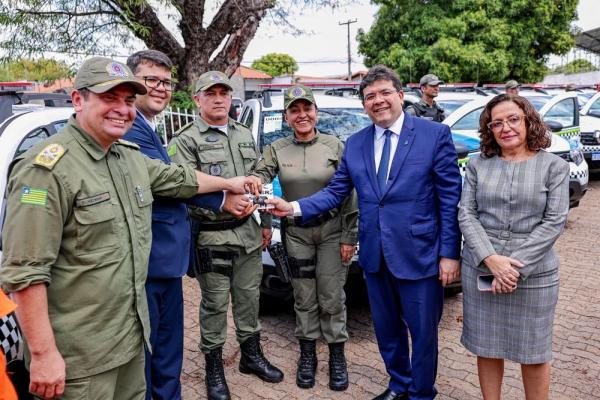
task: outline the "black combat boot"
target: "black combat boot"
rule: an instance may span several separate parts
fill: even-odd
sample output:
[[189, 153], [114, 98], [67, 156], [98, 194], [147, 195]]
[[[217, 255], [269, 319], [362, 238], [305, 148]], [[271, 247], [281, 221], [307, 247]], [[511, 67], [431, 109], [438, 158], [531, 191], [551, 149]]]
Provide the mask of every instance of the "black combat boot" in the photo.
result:
[[274, 366], [265, 358], [260, 345], [260, 335], [257, 333], [250, 337], [240, 345], [241, 349], [241, 355], [239, 367], [239, 371], [245, 374], [254, 374], [264, 381], [272, 383], [277, 383], [282, 381], [284, 377], [283, 372]]
[[209, 353], [205, 354], [205, 379], [207, 391], [207, 396], [208, 400], [229, 400], [231, 399], [229, 390], [226, 381], [223, 367], [222, 352], [222, 348], [220, 347], [211, 350]]
[[337, 391], [342, 391], [347, 389], [349, 384], [348, 377], [347, 366], [344, 351], [344, 342], [339, 343], [329, 343], [329, 389]]
[[300, 347], [300, 357], [297, 364], [296, 385], [301, 388], [312, 388], [315, 384], [315, 375], [317, 367], [316, 344], [316, 340], [307, 340], [299, 339]]

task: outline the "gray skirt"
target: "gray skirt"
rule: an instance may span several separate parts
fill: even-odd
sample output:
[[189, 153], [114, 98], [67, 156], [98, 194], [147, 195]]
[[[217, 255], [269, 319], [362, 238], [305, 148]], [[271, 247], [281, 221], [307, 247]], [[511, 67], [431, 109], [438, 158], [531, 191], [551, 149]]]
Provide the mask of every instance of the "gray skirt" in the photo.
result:
[[537, 364], [550, 361], [552, 357], [552, 332], [559, 287], [559, 276], [558, 269], [531, 275], [526, 281], [519, 280], [517, 289], [509, 294], [492, 294], [491, 292], [479, 291], [477, 287], [477, 277], [481, 272], [463, 260], [462, 272], [463, 299], [463, 328], [461, 343], [470, 351], [479, 356], [489, 358], [506, 359], [523, 364]]

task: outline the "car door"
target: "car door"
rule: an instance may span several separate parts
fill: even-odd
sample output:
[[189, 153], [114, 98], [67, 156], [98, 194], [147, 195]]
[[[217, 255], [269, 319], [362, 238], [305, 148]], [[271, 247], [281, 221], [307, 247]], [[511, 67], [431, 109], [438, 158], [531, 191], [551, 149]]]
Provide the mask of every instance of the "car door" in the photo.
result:
[[539, 111], [540, 114], [545, 122], [557, 122], [561, 124], [563, 128], [558, 132], [554, 132], [559, 136], [563, 137], [568, 140], [575, 136], [578, 136], [580, 132], [579, 119], [579, 111], [577, 95], [574, 93], [563, 93], [554, 97], [543, 106]]

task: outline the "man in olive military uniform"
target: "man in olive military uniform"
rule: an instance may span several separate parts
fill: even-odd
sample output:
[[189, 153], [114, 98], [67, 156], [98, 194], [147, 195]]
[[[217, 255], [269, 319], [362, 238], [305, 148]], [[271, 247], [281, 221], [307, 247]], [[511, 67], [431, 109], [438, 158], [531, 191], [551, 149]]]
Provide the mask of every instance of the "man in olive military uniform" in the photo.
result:
[[[343, 344], [348, 340], [344, 286], [350, 261], [354, 253], [358, 235], [358, 211], [356, 196], [352, 193], [339, 209], [331, 210], [304, 224], [297, 218], [287, 217], [282, 220], [282, 237], [284, 241], [292, 276], [296, 317], [295, 336], [299, 339], [300, 349], [296, 380], [297, 385], [302, 388], [314, 387], [317, 362], [315, 348], [316, 340], [323, 338], [329, 346], [329, 387], [333, 390], [346, 390], [349, 384]], [[264, 156], [253, 173], [265, 183], [269, 183], [278, 175], [285, 200], [294, 201], [313, 194], [325, 187], [334, 174], [342, 157], [344, 144], [335, 136], [319, 133], [315, 127], [318, 117], [318, 110], [311, 88], [296, 84], [284, 91], [284, 117], [294, 134], [278, 140], [265, 148]]]
[[426, 119], [437, 122], [441, 122], [445, 119], [444, 110], [434, 100], [439, 94], [439, 86], [445, 83], [433, 74], [426, 74], [420, 80], [420, 88], [422, 93], [420, 101], [406, 108], [407, 113]]
[[[200, 232], [197, 244], [198, 269], [196, 275], [200, 285], [202, 294], [200, 310], [201, 349], [206, 359], [206, 385], [209, 399], [230, 399], [230, 394], [225, 378], [222, 361], [222, 348], [226, 339], [228, 302], [231, 294], [233, 315], [237, 339], [241, 346], [240, 372], [251, 373], [268, 382], [280, 382], [283, 378], [283, 373], [267, 361], [260, 346], [259, 299], [259, 287], [262, 276], [261, 249], [263, 245], [259, 223], [251, 216], [245, 219], [237, 220], [228, 212], [215, 213], [202, 209], [190, 207], [190, 214], [199, 225]], [[225, 177], [245, 176], [252, 171], [261, 155], [249, 129], [228, 117], [232, 96], [232, 86], [227, 76], [217, 71], [210, 71], [200, 76], [196, 84], [194, 99], [200, 111], [200, 118], [177, 133], [168, 147], [168, 152], [172, 160], [195, 168], [210, 175]], [[262, 219], [265, 235], [270, 234], [270, 217]]]
[[515, 80], [510, 80], [506, 82], [505, 87], [506, 94], [519, 95], [519, 89], [521, 85]]
[[13, 162], [8, 185], [8, 203], [3, 238], [3, 256], [0, 280], [4, 289], [12, 293], [18, 307], [18, 318], [25, 337], [31, 379], [30, 390], [34, 395], [45, 398], [82, 399], [145, 399], [144, 344], [149, 347], [149, 317], [144, 287], [151, 242], [151, 214], [153, 195], [187, 198], [196, 194], [223, 189], [244, 193], [245, 181], [231, 181], [203, 175], [186, 166], [165, 163], [142, 156], [137, 145], [120, 139], [131, 126], [134, 119], [136, 94], [145, 94], [146, 90], [125, 65], [108, 58], [96, 57], [86, 61], [76, 75], [72, 97], [75, 112], [61, 132], [31, 149]]

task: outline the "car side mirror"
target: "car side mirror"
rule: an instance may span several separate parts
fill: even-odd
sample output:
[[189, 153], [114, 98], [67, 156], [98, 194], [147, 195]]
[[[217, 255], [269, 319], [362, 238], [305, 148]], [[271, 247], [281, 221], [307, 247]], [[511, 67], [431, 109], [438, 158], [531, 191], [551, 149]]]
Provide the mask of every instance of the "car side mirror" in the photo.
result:
[[589, 116], [591, 116], [595, 117], [600, 118], [600, 110], [590, 110], [588, 113]]
[[552, 132], [556, 133], [562, 131], [563, 127], [563, 126], [560, 122], [549, 120], [548, 121], [544, 121], [547, 126]]
[[457, 143], [454, 144], [458, 157], [459, 160], [467, 157], [469, 152], [468, 148], [465, 146], [461, 144], [455, 144]]

